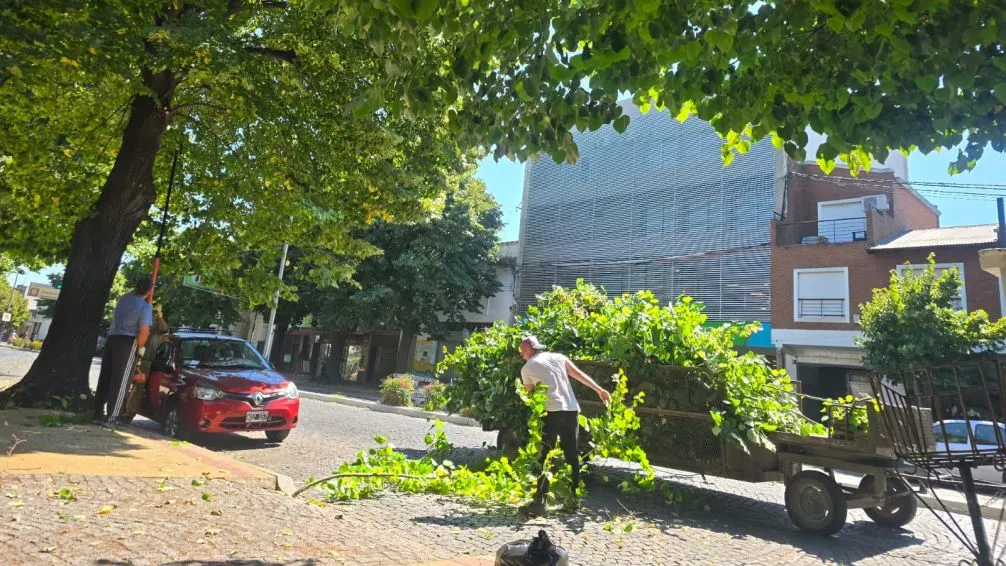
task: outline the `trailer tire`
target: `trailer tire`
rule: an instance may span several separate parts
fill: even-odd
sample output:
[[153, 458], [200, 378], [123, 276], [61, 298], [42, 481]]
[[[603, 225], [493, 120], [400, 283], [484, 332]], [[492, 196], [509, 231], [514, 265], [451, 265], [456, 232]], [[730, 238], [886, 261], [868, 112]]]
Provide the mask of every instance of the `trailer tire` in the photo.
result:
[[846, 521], [848, 509], [845, 497], [840, 487], [828, 474], [814, 470], [805, 470], [795, 475], [787, 482], [785, 494], [786, 509], [792, 521], [803, 531], [824, 536], [832, 535], [842, 529]]
[[[886, 502], [883, 507], [869, 508], [864, 508], [864, 511], [871, 520], [879, 525], [892, 528], [900, 528], [910, 523], [916, 516], [918, 509], [918, 502], [911, 489], [903, 479], [888, 477], [886, 495], [898, 496]], [[859, 487], [860, 492], [871, 492], [873, 488], [874, 477], [867, 475], [861, 481]]]

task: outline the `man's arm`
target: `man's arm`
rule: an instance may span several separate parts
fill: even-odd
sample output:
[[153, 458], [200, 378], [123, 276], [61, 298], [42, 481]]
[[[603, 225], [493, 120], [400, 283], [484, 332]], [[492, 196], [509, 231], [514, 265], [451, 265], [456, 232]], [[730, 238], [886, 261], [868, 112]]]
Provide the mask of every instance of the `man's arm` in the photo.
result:
[[140, 349], [144, 348], [149, 338], [150, 334], [150, 327], [147, 325], [140, 325], [137, 337], [137, 348]]
[[588, 375], [573, 364], [573, 362], [567, 358], [565, 361], [566, 368], [569, 375], [594, 391], [605, 404], [609, 403], [611, 399], [610, 393], [599, 385]]

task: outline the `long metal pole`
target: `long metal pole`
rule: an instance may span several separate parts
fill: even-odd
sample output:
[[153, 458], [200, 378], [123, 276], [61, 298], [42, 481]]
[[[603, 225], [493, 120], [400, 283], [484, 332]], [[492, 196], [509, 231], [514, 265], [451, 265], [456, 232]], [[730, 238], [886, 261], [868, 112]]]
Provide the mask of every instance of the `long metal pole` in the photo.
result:
[[153, 260], [152, 273], [152, 282], [151, 289], [147, 296], [147, 302], [152, 304], [160, 266], [160, 255], [166, 233], [167, 226], [169, 215], [170, 200], [174, 182], [178, 160], [182, 147], [180, 142], [174, 154], [170, 172], [169, 181], [163, 213], [159, 236], [157, 241], [155, 255]]
[[[278, 289], [274, 298], [274, 304], [271, 310], [270, 314], [266, 340], [263, 353], [267, 361], [269, 361], [271, 353], [274, 336], [274, 328], [277, 309], [280, 298], [280, 292]], [[288, 242], [284, 242], [282, 257], [278, 272], [278, 278], [282, 283], [288, 251]]]
[[970, 465], [961, 463], [959, 469], [964, 491], [975, 536], [976, 547], [978, 551], [977, 562], [978, 566], [993, 566], [992, 551], [989, 544], [983, 519], [982, 511], [976, 495], [976, 490]]

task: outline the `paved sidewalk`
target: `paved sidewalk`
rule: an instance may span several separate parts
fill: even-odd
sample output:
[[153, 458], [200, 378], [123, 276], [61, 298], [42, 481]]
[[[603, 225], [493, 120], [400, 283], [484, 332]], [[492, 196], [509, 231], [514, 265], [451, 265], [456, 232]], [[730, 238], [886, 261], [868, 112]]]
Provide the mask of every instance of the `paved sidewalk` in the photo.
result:
[[0, 461], [0, 478], [10, 474], [70, 474], [81, 476], [156, 478], [229, 479], [267, 488], [276, 488], [276, 477], [258, 468], [190, 444], [173, 441], [130, 427], [114, 430], [91, 424], [65, 424], [47, 427], [42, 421], [71, 415], [35, 409], [0, 410], [0, 435], [3, 451]]

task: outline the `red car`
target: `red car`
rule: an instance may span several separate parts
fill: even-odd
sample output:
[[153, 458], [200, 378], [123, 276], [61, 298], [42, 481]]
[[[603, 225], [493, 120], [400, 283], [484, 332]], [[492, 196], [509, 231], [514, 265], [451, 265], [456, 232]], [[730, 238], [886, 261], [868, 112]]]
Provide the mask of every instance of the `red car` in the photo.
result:
[[297, 424], [299, 412], [299, 395], [295, 384], [284, 379], [247, 341], [238, 338], [208, 334], [179, 332], [166, 337], [155, 352], [141, 414], [161, 423], [161, 430], [165, 435], [183, 438], [192, 432], [211, 433], [263, 431], [271, 442], [283, 442]]

